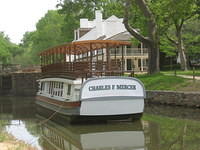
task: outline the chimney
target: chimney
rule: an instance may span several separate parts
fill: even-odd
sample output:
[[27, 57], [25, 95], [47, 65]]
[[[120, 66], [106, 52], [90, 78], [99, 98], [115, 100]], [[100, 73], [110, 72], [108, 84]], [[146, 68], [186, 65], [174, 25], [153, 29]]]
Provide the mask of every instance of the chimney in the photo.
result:
[[88, 28], [88, 19], [86, 18], [81, 18], [80, 21], [80, 28]]
[[95, 13], [95, 17], [96, 27], [97, 37], [98, 37], [102, 36], [103, 32], [103, 25], [102, 20], [103, 22], [102, 15], [102, 14], [100, 10], [96, 10]]
[[102, 22], [102, 14], [100, 10], [96, 10], [95, 12], [95, 16], [96, 22]]

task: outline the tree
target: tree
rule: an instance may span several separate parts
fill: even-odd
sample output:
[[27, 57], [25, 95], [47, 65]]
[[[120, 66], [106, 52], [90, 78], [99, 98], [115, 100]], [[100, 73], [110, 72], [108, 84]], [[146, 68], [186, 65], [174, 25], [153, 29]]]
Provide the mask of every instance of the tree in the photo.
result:
[[[141, 42], [148, 46], [149, 50], [149, 58], [148, 71], [151, 75], [160, 71], [159, 64], [159, 37], [157, 24], [156, 19], [153, 13], [145, 0], [136, 0], [133, 2], [129, 0], [126, 0], [125, 7], [124, 24], [126, 28], [130, 33], [132, 35]], [[148, 35], [146, 37], [140, 33], [137, 29], [129, 24], [129, 18], [131, 14], [129, 13], [130, 11], [130, 7], [134, 5], [135, 3], [143, 14], [146, 19], [147, 23], [147, 33]]]
[[13, 57], [17, 55], [19, 51], [18, 46], [10, 42], [9, 38], [2, 32], [0, 32], [0, 63], [6, 64], [11, 63], [12, 57]]
[[[186, 22], [183, 27], [183, 39], [185, 46], [186, 50], [187, 48], [187, 53], [192, 60], [189, 61], [198, 61], [199, 61], [200, 64], [200, 31], [199, 28], [200, 24], [200, 20], [197, 18], [193, 18], [193, 19]], [[199, 62], [197, 62], [195, 62], [197, 63]]]
[[[164, 32], [166, 33], [166, 36], [170, 42], [174, 44], [175, 48], [176, 47], [180, 57], [181, 70], [188, 70], [188, 65], [186, 54], [185, 46], [184, 44], [182, 32], [184, 23], [188, 20], [195, 16], [197, 12], [198, 7], [197, 6], [197, 1], [199, 0], [175, 0], [177, 1], [171, 0], [165, 0], [161, 8], [162, 8], [162, 15], [167, 24], [169, 24], [173, 25], [175, 32], [175, 34], [169, 34], [168, 32]], [[168, 30], [167, 30], [165, 31], [170, 31]]]
[[[36, 31], [30, 32], [25, 33], [21, 43], [20, 46], [24, 51], [24, 55], [23, 53], [20, 58], [19, 56], [16, 61], [21, 63], [24, 64], [26, 60], [28, 62], [25, 64], [39, 64], [39, 58], [38, 54], [42, 51], [46, 49], [63, 43], [66, 42], [66, 38], [67, 36], [63, 33], [62, 29], [65, 28], [64, 25], [64, 17], [54, 10], [51, 10], [46, 13], [44, 17], [43, 17], [37, 22], [36, 27]], [[23, 58], [25, 59], [20, 59]]]

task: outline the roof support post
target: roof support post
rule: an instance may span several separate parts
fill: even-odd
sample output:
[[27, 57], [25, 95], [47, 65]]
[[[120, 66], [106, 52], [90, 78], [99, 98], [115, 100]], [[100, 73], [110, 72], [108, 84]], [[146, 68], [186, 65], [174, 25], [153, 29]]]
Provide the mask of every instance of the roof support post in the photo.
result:
[[106, 53], [107, 63], [107, 67], [108, 71], [110, 71], [110, 67], [111, 63], [110, 55], [109, 46], [107, 42], [106, 47]]
[[46, 55], [45, 54], [43, 55], [44, 61], [44, 67], [46, 64]]
[[69, 57], [69, 62], [71, 62], [71, 46], [69, 46], [69, 55], [68, 53]]
[[73, 45], [74, 55], [74, 62], [76, 62], [76, 54], [75, 45]]
[[115, 46], [114, 51], [115, 64], [116, 66], [117, 64], [117, 57], [116, 59], [117, 51], [117, 46]]
[[102, 53], [102, 64], [104, 61], [104, 55], [103, 48], [101, 49]]
[[69, 54], [68, 52], [69, 57], [68, 70], [71, 71], [72, 71], [72, 67], [71, 58], [71, 44], [69, 47]]
[[96, 51], [96, 62], [98, 62], [98, 48]]
[[63, 50], [64, 64], [66, 61], [66, 53], [65, 48], [61, 50]]
[[89, 48], [90, 52], [90, 70], [92, 73], [92, 60], [93, 56], [92, 51], [92, 43], [90, 43], [90, 50]]
[[42, 67], [44, 63], [43, 62], [43, 56], [40, 56], [40, 61]]

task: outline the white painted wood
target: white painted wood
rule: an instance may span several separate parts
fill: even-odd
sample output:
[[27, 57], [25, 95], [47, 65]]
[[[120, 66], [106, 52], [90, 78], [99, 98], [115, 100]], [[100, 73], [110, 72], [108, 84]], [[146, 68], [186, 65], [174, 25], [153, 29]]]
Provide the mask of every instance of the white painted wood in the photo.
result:
[[83, 87], [82, 86], [81, 101], [83, 101], [84, 99], [99, 98], [104, 97], [123, 96], [129, 96], [140, 97], [144, 98], [145, 96], [143, 85], [138, 81], [131, 78], [118, 78], [112, 77], [114, 78], [100, 78], [89, 80], [85, 83]]
[[80, 115], [85, 116], [92, 116], [109, 115], [121, 115], [130, 114], [143, 113], [144, 107], [144, 100], [142, 99], [132, 99], [128, 100], [124, 99], [118, 100], [102, 100], [104, 99], [97, 101], [82, 101], [81, 105], [80, 114]]

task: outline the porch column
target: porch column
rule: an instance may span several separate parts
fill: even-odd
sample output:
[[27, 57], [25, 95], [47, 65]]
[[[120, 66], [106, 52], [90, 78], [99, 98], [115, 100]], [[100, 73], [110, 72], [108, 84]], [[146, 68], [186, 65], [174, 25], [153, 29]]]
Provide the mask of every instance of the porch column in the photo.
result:
[[143, 43], [141, 43], [141, 71], [145, 70], [144, 69], [143, 64]]
[[116, 53], [117, 49], [117, 45], [114, 49], [115, 51], [114, 52], [115, 64], [117, 64], [117, 60], [116, 56], [117, 54]]
[[122, 74], [124, 74], [124, 46], [122, 46], [122, 65], [121, 70], [122, 68]]
[[125, 61], [124, 71], [127, 71], [127, 46], [124, 46], [124, 53], [125, 59], [124, 57]]
[[92, 71], [92, 60], [93, 56], [92, 51], [92, 44], [90, 42], [90, 71]]

